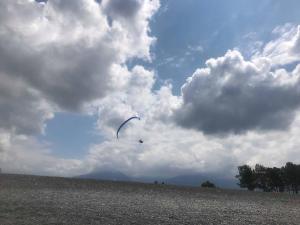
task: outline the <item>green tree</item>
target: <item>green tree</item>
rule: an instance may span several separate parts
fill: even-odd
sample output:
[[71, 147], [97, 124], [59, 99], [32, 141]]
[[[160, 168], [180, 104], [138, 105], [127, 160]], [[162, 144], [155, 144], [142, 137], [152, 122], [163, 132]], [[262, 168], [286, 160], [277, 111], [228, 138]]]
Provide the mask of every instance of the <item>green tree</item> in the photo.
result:
[[286, 185], [288, 190], [293, 192], [294, 193], [298, 194], [299, 190], [300, 182], [300, 165], [293, 164], [292, 162], [287, 162], [285, 166], [286, 167], [283, 167], [284, 180], [285, 184]]
[[255, 189], [256, 185], [256, 178], [255, 173], [251, 168], [251, 167], [247, 165], [243, 165], [238, 167], [239, 174], [235, 177], [239, 179], [239, 181], [238, 185], [242, 188], [246, 188], [251, 191], [252, 191]]
[[296, 193], [298, 194], [300, 187], [300, 164], [298, 165], [296, 165]]
[[277, 192], [283, 192], [286, 190], [298, 194], [300, 187], [300, 165], [294, 164], [291, 162], [287, 162], [286, 165], [280, 168], [275, 167], [271, 168], [258, 164], [256, 164], [253, 171], [248, 165], [238, 166], [239, 174], [235, 176], [240, 180], [239, 186], [243, 188], [248, 188], [248, 190], [253, 190], [256, 188], [262, 189], [263, 191], [268, 192], [274, 191]]
[[281, 169], [279, 168], [274, 167], [272, 168], [267, 168], [267, 172], [266, 174], [268, 178], [268, 184], [271, 191], [279, 192], [283, 192], [284, 190], [284, 186], [283, 173]]
[[264, 167], [263, 165], [257, 164], [256, 163], [254, 171], [255, 181], [255, 186], [260, 189], [261, 189], [265, 192], [270, 192], [271, 190], [269, 178], [267, 174], [268, 174], [268, 168]]

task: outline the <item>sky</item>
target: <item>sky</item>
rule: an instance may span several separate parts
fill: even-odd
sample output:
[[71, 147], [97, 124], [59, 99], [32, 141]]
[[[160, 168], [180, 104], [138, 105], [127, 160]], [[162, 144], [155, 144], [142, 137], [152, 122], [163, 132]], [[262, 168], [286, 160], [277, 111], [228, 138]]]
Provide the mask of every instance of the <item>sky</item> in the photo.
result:
[[[208, 0], [100, 0], [51, 0], [45, 1], [23, 0], [14, 1], [4, 0], [0, 3], [0, 165], [5, 172], [63, 176], [73, 176], [100, 170], [116, 170], [131, 176], [172, 176], [190, 173], [211, 173], [231, 177], [235, 176], [238, 165], [259, 163], [269, 166], [282, 166], [288, 161], [300, 163], [300, 40], [300, 2], [296, 0], [279, 1], [263, 0], [230, 0], [226, 1]], [[121, 130], [120, 138], [116, 140], [116, 130], [123, 121], [137, 114], [142, 120], [132, 121]]]

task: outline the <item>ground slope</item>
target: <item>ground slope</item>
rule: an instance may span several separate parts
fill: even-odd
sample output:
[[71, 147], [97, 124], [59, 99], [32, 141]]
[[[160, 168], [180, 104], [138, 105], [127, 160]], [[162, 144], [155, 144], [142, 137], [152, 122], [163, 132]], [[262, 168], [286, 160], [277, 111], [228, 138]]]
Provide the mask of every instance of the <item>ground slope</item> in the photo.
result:
[[75, 179], [0, 174], [0, 225], [23, 224], [70, 224], [74, 225], [97, 224], [300, 224], [300, 197], [296, 195], [268, 193], [252, 193], [245, 191], [215, 190], [147, 184], [87, 180]]

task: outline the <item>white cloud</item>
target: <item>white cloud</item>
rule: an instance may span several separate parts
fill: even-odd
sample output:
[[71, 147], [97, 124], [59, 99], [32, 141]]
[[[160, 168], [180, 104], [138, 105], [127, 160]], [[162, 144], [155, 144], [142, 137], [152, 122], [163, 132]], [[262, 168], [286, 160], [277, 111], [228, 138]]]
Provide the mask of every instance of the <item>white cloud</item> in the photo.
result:
[[[148, 121], [141, 122], [142, 126], [136, 126], [140, 121], [129, 125], [126, 129], [119, 140], [115, 139], [114, 132], [106, 142], [93, 146], [88, 155], [87, 164], [96, 169], [117, 169], [129, 175], [136, 176], [172, 176], [190, 173], [211, 173], [226, 177], [232, 178], [236, 173], [237, 166], [246, 163], [254, 166], [257, 162], [269, 166], [282, 166], [286, 161], [300, 162], [300, 158], [296, 151], [300, 147], [299, 136], [300, 133], [299, 112], [297, 118], [293, 123], [291, 130], [287, 132], [275, 131], [260, 133], [253, 131], [243, 135], [230, 135], [226, 137], [221, 137], [207, 136], [197, 131], [184, 129], [170, 123], [165, 123], [158, 120]], [[139, 144], [137, 140], [141, 137], [145, 140], [143, 144]]]
[[[99, 130], [105, 134], [106, 141], [92, 147], [88, 155], [88, 164], [95, 168], [118, 169], [125, 173], [135, 176], [145, 175], [152, 176], [170, 176], [192, 172], [209, 173], [216, 173], [231, 177], [235, 174], [237, 165], [244, 163], [254, 164], [263, 163], [272, 166], [279, 166], [291, 159], [295, 148], [299, 144], [295, 140], [300, 131], [300, 127], [297, 118], [292, 124], [293, 129], [289, 131], [272, 131], [264, 133], [254, 130], [241, 135], [231, 135], [219, 137], [205, 135], [200, 131], [182, 128], [173, 123], [172, 118], [174, 110], [183, 109], [181, 98], [172, 94], [171, 86], [162, 86], [160, 90], [156, 92], [151, 91], [155, 76], [153, 72], [147, 71], [138, 66], [131, 71], [127, 71], [130, 81], [127, 81], [126, 92], [117, 93], [113, 96], [108, 96], [100, 103], [99, 114]], [[226, 68], [228, 72], [227, 76], [231, 75], [234, 79], [228, 78], [228, 85], [232, 80], [234, 85], [238, 85], [242, 88], [246, 85], [254, 86], [261, 85], [274, 85], [274, 90], [280, 89], [286, 85], [290, 87], [297, 83], [299, 75], [296, 68], [292, 77], [284, 70], [270, 73], [270, 62], [263, 58], [254, 63], [245, 61], [237, 51], [232, 51], [220, 59], [211, 59], [208, 63], [214, 72]], [[129, 117], [137, 114], [141, 115], [142, 120], [128, 124], [122, 132], [121, 138], [117, 140], [115, 134], [120, 123]], [[201, 94], [206, 91], [214, 93], [215, 89], [207, 84], [197, 88], [197, 94], [193, 95], [195, 99], [201, 98]], [[225, 77], [221, 80], [211, 80], [211, 84], [217, 85], [226, 81]], [[289, 145], [285, 145], [283, 140], [294, 142]], [[144, 140], [143, 144], [137, 143], [140, 138]], [[142, 79], [144, 85], [134, 79]], [[241, 80], [233, 76], [243, 76]], [[192, 77], [188, 82], [196, 82]], [[194, 119], [193, 123], [197, 125], [198, 120]], [[272, 79], [268, 80], [268, 72]], [[299, 160], [295, 156], [293, 160]], [[183, 104], [185, 99], [183, 95]]]
[[188, 45], [188, 52], [196, 52], [201, 53], [205, 50], [204, 49], [202, 45], [198, 45], [192, 46], [193, 45]]
[[[107, 3], [103, 1], [100, 5], [93, 0], [84, 0], [65, 1], [57, 0], [49, 1], [45, 4], [40, 4], [34, 1], [23, 0], [19, 1], [4, 1], [0, 3], [1, 24], [0, 33], [0, 79], [12, 86], [4, 94], [5, 103], [0, 102], [2, 110], [13, 108], [16, 115], [10, 115], [15, 118], [24, 110], [28, 113], [28, 117], [32, 116], [37, 117], [37, 124], [28, 124], [39, 128], [52, 112], [63, 110], [79, 111], [86, 104], [95, 99], [103, 97], [117, 87], [115, 80], [122, 80], [122, 74], [112, 74], [112, 66], [124, 64], [131, 57], [149, 58], [149, 49], [154, 40], [149, 34], [148, 21], [159, 6], [159, 1], [137, 1], [138, 7], [133, 9], [136, 15], [134, 19], [126, 15], [121, 16], [125, 20], [132, 20], [129, 24], [119, 20], [118, 16], [114, 12], [111, 16], [106, 10]], [[16, 127], [17, 131], [26, 129], [11, 119], [4, 112], [0, 114], [0, 124], [5, 122], [7, 127]], [[35, 123], [32, 119], [26, 117], [26, 112], [22, 117], [30, 123]], [[39, 107], [41, 112], [32, 112], [33, 105]], [[35, 134], [39, 129], [28, 128]], [[108, 24], [108, 16], [113, 20], [112, 24]], [[11, 98], [20, 98], [18, 103]], [[24, 102], [23, 106], [18, 106], [21, 101]], [[19, 97], [13, 92], [20, 92]], [[128, 10], [132, 6], [128, 4]]]
[[298, 64], [300, 61], [300, 26], [294, 26], [290, 24], [286, 24], [285, 26], [280, 26], [274, 29], [273, 33], [278, 37], [274, 40], [273, 40], [266, 44], [261, 54], [259, 54], [259, 57], [262, 56], [269, 58], [271, 61], [273, 66], [282, 66], [288, 64], [297, 62]]
[[[128, 56], [126, 57], [136, 57], [136, 56], [150, 60], [150, 50], [149, 48], [155, 40], [155, 38], [148, 35], [150, 31], [148, 23], [153, 14], [157, 11], [160, 5], [159, 0], [103, 0], [101, 5], [102, 5], [104, 11], [108, 16], [113, 28], [117, 29], [122, 31], [122, 37], [120, 34], [118, 37], [120, 44], [122, 44], [122, 48], [126, 49]], [[120, 41], [123, 39], [122, 43]]]
[[4, 172], [13, 173], [23, 173], [43, 175], [47, 175], [68, 176], [77, 174], [78, 175], [83, 173], [87, 171], [89, 165], [84, 165], [83, 161], [79, 160], [71, 159], [63, 159], [56, 157], [51, 154], [51, 151], [46, 144], [41, 143], [33, 137], [28, 137], [24, 135], [13, 135], [6, 132], [0, 131], [0, 166]]
[[[269, 166], [280, 166], [289, 161], [300, 162], [299, 154], [295, 150], [300, 146], [299, 138], [300, 130], [300, 114], [297, 109], [299, 105], [299, 66], [295, 67], [291, 73], [282, 68], [272, 69], [272, 59], [265, 57], [256, 57], [249, 61], [245, 60], [238, 51], [229, 51], [225, 56], [207, 61], [207, 68], [198, 69], [184, 86], [182, 96], [173, 96], [172, 87], [164, 84], [158, 92], [152, 89], [156, 77], [153, 71], [148, 71], [139, 66], [130, 71], [122, 69], [127, 78], [120, 91], [97, 102], [99, 106], [99, 130], [107, 140], [94, 146], [90, 149], [86, 162], [93, 168], [117, 169], [132, 176], [170, 176], [188, 173], [213, 173], [231, 178], [235, 175], [237, 166], [246, 163], [253, 165], [259, 163]], [[239, 123], [234, 128], [226, 127], [231, 131], [246, 131], [239, 135], [230, 132], [225, 136], [212, 136], [204, 134], [202, 129], [187, 129], [179, 126], [173, 121], [174, 111], [186, 117], [185, 110], [189, 110], [186, 104], [189, 99], [196, 115], [190, 127], [199, 128], [204, 119], [198, 114], [201, 104], [205, 110], [212, 110], [207, 116], [214, 119], [215, 113], [219, 113], [227, 119], [235, 120], [236, 115], [245, 120], [252, 118], [253, 124], [247, 124], [239, 127]], [[122, 130], [121, 138], [117, 140], [115, 135], [118, 125], [130, 116], [139, 114], [143, 119], [134, 121]], [[227, 96], [227, 100], [220, 105], [211, 104], [218, 96]], [[268, 132], [261, 132], [256, 129], [268, 129]], [[140, 138], [144, 140], [143, 144], [137, 143]], [[278, 129], [287, 127], [291, 129]], [[219, 120], [224, 119], [220, 115]], [[255, 118], [260, 116], [261, 120]], [[233, 92], [237, 90], [239, 94]]]
[[[181, 96], [174, 96], [170, 87], [164, 86], [157, 92], [145, 90], [141, 91], [141, 86], [128, 86], [126, 94], [122, 92], [113, 97], [109, 96], [99, 112], [106, 117], [98, 117], [102, 132], [108, 133], [106, 142], [93, 146], [88, 156], [88, 162], [96, 168], [117, 168], [129, 175], [170, 176], [192, 172], [211, 173], [232, 177], [236, 172], [237, 165], [245, 163], [252, 165], [259, 163], [269, 166], [282, 166], [286, 161], [300, 162], [299, 155], [296, 151], [300, 145], [298, 138], [300, 133], [299, 90], [299, 64], [290, 72], [281, 67], [273, 68], [273, 59], [264, 56], [254, 57], [248, 61], [243, 58], [239, 51], [228, 51], [223, 57], [207, 60], [207, 67], [198, 69], [187, 81], [183, 87]], [[115, 139], [115, 132], [119, 123], [128, 117], [141, 112], [143, 120], [127, 125], [119, 141]], [[172, 120], [174, 109], [176, 113], [175, 117], [183, 127], [174, 124]], [[135, 98], [144, 99], [143, 104], [135, 104]], [[218, 133], [227, 134], [222, 136], [206, 135], [205, 133]], [[154, 74], [144, 71], [147, 81]], [[134, 89], [139, 95], [131, 95], [130, 87]], [[145, 141], [141, 146], [137, 141], [140, 137]], [[189, 119], [191, 114], [195, 116], [186, 124], [181, 124]], [[110, 127], [110, 132], [105, 131], [104, 127]], [[146, 85], [150, 90], [152, 81]], [[109, 121], [110, 115], [114, 115], [113, 120]], [[157, 94], [165, 91], [166, 95]], [[163, 118], [164, 113], [167, 117]]]
[[130, 71], [123, 71], [124, 74], [128, 73], [128, 80], [126, 84], [120, 92], [116, 92], [95, 103], [98, 107], [99, 121], [98, 120], [99, 130], [110, 130], [109, 135], [115, 138], [115, 132], [122, 121], [133, 115], [139, 115], [142, 119], [142, 121], [150, 122], [156, 120], [161, 121], [161, 120], [165, 121], [170, 120], [173, 110], [179, 103], [179, 97], [172, 95], [172, 88], [170, 85], [162, 86], [159, 90], [155, 91], [152, 90], [155, 80], [155, 75], [153, 71], [149, 71], [140, 66], [136, 66]]
[[285, 69], [271, 70], [272, 59], [264, 57], [257, 58], [252, 61], [246, 61], [240, 53], [236, 51], [229, 51], [222, 57], [207, 60], [205, 68], [198, 69], [187, 81], [182, 87], [183, 104], [176, 112], [175, 119], [180, 126], [196, 129], [208, 134], [216, 134], [241, 133], [256, 129], [259, 130], [269, 130], [276, 129], [283, 130], [287, 129], [293, 120], [295, 111], [300, 105], [300, 78], [299, 67], [296, 67], [294, 71], [289, 74]]
[[[98, 3], [93, 0], [53, 0], [42, 3], [30, 0], [21, 0], [17, 1], [3, 0], [0, 4], [0, 93], [0, 127], [4, 136], [0, 140], [7, 135], [15, 137], [26, 136], [26, 143], [36, 142], [33, 136], [42, 133], [46, 121], [54, 117], [55, 112], [66, 111], [82, 112], [91, 102], [96, 101], [125, 86], [128, 79], [126, 74], [116, 73], [115, 68], [126, 72], [125, 62], [134, 57], [150, 59], [150, 48], [156, 39], [150, 36], [149, 21], [160, 5], [158, 0], [153, 0], [102, 1]], [[24, 154], [31, 155], [31, 150], [26, 150], [26, 144], [22, 147], [14, 145], [3, 147], [2, 152], [10, 157], [6, 157], [6, 166], [13, 165], [8, 163], [15, 157], [20, 166], [30, 162]], [[50, 164], [59, 159], [43, 153], [38, 153], [37, 146], [33, 154], [37, 154], [41, 161], [46, 161], [45, 166]], [[123, 12], [124, 8], [119, 8], [119, 4], [126, 5], [127, 12]], [[42, 165], [36, 160], [32, 160], [32, 164]]]

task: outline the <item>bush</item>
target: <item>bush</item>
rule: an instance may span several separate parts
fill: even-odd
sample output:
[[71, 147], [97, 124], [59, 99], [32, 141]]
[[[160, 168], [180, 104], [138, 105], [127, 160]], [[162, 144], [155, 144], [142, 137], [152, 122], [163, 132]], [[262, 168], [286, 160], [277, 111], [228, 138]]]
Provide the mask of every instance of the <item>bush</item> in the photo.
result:
[[209, 181], [206, 181], [202, 183], [201, 186], [201, 187], [210, 188], [215, 188], [216, 187], [215, 184], [214, 184]]

